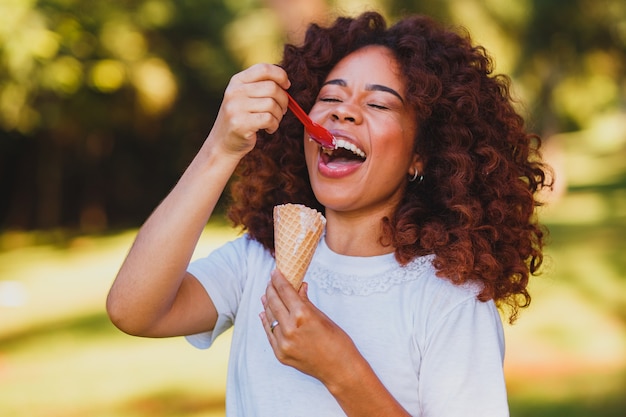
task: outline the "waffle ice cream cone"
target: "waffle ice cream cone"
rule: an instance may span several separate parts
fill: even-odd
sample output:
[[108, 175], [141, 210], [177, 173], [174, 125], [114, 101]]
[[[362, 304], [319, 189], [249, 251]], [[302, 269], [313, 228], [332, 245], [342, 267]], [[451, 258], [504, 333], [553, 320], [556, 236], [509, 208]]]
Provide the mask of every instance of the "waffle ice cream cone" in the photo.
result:
[[297, 291], [300, 287], [322, 234], [326, 221], [322, 214], [315, 210], [300, 204], [282, 204], [274, 207], [273, 215], [274, 219], [275, 253], [277, 267]]

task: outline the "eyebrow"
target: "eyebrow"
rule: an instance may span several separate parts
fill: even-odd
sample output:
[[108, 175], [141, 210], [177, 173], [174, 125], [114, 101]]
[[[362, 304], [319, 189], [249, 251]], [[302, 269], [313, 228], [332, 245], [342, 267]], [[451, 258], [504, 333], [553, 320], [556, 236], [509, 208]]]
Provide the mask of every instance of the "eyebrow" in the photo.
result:
[[[377, 84], [366, 84], [366, 91], [380, 91], [384, 92], [389, 93], [395, 96], [404, 104], [404, 100], [400, 94], [395, 90], [389, 87], [383, 85]], [[337, 85], [343, 87], [347, 87], [347, 82], [342, 79], [333, 79], [325, 82], [322, 86], [331, 84], [332, 85]]]

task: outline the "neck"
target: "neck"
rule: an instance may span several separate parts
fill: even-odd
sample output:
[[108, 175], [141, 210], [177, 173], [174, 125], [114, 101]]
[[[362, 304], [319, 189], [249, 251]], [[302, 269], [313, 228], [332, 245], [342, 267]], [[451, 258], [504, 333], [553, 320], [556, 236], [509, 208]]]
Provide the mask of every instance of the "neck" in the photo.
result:
[[370, 216], [361, 217], [357, 216], [348, 216], [327, 210], [326, 215], [327, 222], [326, 227], [326, 243], [331, 250], [342, 255], [363, 257], [374, 256], [392, 253], [395, 249], [391, 246], [386, 246], [381, 243], [382, 231], [382, 217]]

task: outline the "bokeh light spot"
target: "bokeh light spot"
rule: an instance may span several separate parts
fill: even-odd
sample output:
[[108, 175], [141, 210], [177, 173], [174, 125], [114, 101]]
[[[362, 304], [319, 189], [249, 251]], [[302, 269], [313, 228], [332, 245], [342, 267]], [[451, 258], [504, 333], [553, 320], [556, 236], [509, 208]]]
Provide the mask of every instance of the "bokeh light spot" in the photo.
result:
[[93, 87], [102, 92], [110, 93], [115, 91], [122, 87], [125, 81], [126, 76], [124, 64], [115, 60], [107, 59], [98, 61], [91, 69], [90, 74], [90, 82]]

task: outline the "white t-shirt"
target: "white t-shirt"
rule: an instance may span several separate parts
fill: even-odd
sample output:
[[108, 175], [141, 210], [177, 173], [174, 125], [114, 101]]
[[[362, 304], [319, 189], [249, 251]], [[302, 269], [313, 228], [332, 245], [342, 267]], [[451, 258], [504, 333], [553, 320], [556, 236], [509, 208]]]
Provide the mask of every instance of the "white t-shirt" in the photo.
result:
[[[308, 296], [313, 303], [348, 334], [386, 387], [412, 416], [454, 417], [459, 416], [501, 417], [509, 415], [503, 370], [504, 340], [500, 316], [493, 302], [481, 302], [476, 299], [477, 285], [458, 286], [436, 276], [430, 257], [417, 258], [405, 267], [398, 265], [393, 254], [371, 257], [349, 257], [332, 252], [322, 238], [305, 278], [309, 285]], [[263, 309], [260, 299], [265, 291], [270, 274], [275, 267], [275, 259], [257, 242], [244, 235], [190, 265], [189, 272], [199, 279], [215, 304], [219, 315], [214, 331], [186, 337], [197, 348], [208, 348], [217, 336], [234, 325], [228, 373], [226, 408], [228, 417], [321, 417], [346, 416], [335, 400], [318, 380], [277, 362], [258, 316]]]

